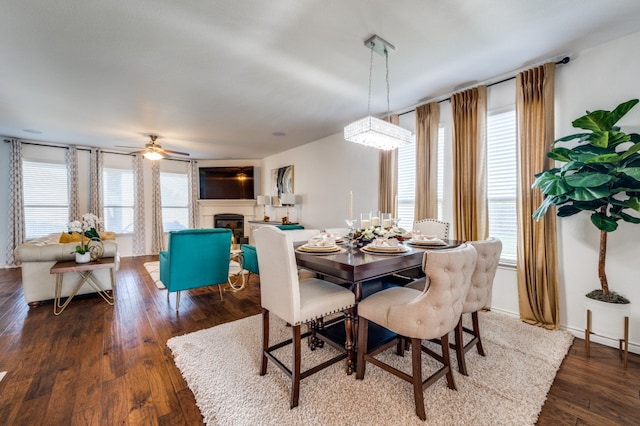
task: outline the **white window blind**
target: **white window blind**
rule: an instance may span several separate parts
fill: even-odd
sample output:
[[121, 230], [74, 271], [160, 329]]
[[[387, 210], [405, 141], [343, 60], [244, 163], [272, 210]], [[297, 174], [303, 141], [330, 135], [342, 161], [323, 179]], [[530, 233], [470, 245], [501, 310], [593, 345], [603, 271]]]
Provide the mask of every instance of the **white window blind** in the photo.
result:
[[134, 192], [133, 171], [124, 169], [107, 168], [103, 168], [104, 226], [106, 230], [115, 232], [119, 234], [134, 232]]
[[487, 121], [487, 186], [489, 217], [489, 235], [501, 239], [503, 246], [501, 262], [516, 264], [517, 236], [516, 198], [517, 174], [516, 143], [516, 120], [515, 109], [507, 111], [489, 115]]
[[69, 221], [67, 168], [65, 164], [49, 163], [23, 160], [23, 181], [25, 225], [26, 238], [30, 239], [44, 236], [54, 232], [60, 232], [67, 231], [67, 225]]
[[160, 175], [163, 227], [164, 232], [184, 229], [188, 228], [189, 221], [188, 202], [188, 179], [187, 174], [179, 173], [175, 173], [161, 172]]
[[415, 142], [401, 146], [398, 150], [398, 181], [397, 185], [398, 207], [398, 218], [400, 219], [399, 226], [407, 230], [412, 229], [414, 218], [415, 192], [416, 168], [416, 163]]
[[444, 126], [439, 126], [438, 130], [437, 153], [437, 184], [436, 182], [437, 190], [437, 212], [439, 220], [443, 220], [444, 198], [444, 137]]

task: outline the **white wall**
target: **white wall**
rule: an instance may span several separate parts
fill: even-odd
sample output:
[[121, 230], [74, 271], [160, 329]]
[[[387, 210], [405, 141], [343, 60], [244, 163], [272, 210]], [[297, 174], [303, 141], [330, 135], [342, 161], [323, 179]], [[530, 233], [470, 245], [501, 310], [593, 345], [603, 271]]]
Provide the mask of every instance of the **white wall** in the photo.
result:
[[[277, 168], [290, 165], [294, 165], [294, 192], [299, 203], [294, 210], [290, 211], [292, 221], [298, 221], [307, 228], [320, 228], [345, 227], [345, 220], [348, 214], [349, 192], [353, 191], [353, 208], [354, 218], [359, 217], [361, 213], [377, 210], [378, 202], [378, 150], [345, 141], [342, 132], [329, 137], [265, 158], [263, 162], [263, 193], [272, 195], [271, 170]], [[272, 220], [280, 218], [284, 212], [284, 208], [275, 208], [270, 209]]]

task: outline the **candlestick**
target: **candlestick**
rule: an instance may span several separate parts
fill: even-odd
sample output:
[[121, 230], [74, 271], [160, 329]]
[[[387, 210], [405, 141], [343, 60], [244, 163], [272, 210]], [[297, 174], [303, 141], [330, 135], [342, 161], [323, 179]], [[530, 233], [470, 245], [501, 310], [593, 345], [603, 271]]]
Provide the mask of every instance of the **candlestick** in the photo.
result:
[[350, 190], [349, 208], [349, 219], [352, 220], [353, 220], [353, 192], [351, 191]]
[[375, 227], [380, 225], [380, 217], [378, 216], [373, 216], [371, 220], [371, 225]]

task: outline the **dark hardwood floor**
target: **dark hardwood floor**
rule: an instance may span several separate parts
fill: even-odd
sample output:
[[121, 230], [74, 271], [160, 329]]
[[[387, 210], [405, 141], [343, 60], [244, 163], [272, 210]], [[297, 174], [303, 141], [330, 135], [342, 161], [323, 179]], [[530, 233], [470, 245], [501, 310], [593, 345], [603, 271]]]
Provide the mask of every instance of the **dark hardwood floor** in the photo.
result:
[[[222, 302], [215, 287], [186, 292], [182, 294], [180, 314], [176, 315], [174, 294], [168, 306], [165, 291], [157, 290], [142, 264], [156, 257], [123, 258], [117, 275], [116, 304], [112, 307], [96, 296], [77, 297], [58, 318], [53, 315], [51, 302], [30, 310], [22, 297], [20, 269], [0, 269], [0, 370], [9, 372], [0, 383], [0, 425], [48, 425], [141, 424], [192, 425], [203, 423], [194, 398], [173, 362], [166, 342], [168, 338], [260, 313], [259, 289], [255, 275], [247, 289], [237, 293], [226, 292]], [[631, 354], [628, 368], [624, 370], [615, 349], [592, 344], [592, 358], [586, 358], [583, 340], [576, 339], [555, 380], [539, 419], [539, 425], [575, 424], [584, 425], [640, 424], [640, 356]]]

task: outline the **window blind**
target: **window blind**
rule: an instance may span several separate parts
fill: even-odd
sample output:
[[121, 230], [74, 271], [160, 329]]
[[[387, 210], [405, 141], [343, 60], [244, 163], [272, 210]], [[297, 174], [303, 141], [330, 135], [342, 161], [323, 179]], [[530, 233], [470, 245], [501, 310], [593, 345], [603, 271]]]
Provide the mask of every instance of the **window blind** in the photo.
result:
[[26, 238], [31, 239], [44, 236], [51, 233], [67, 231], [67, 225], [69, 221], [67, 168], [65, 164], [40, 162], [23, 160], [23, 181], [25, 228]]
[[399, 226], [407, 230], [412, 229], [414, 218], [415, 194], [416, 166], [416, 149], [415, 142], [401, 146], [398, 150], [398, 181], [397, 185], [398, 207], [398, 218], [400, 219]]
[[104, 167], [103, 172], [104, 224], [105, 229], [120, 234], [134, 232], [134, 193], [133, 170], [109, 168]]
[[188, 228], [189, 221], [188, 200], [188, 179], [187, 174], [177, 173], [161, 172], [160, 175], [163, 227], [164, 232], [184, 229]]
[[489, 217], [489, 230], [490, 236], [496, 237], [502, 240], [503, 248], [500, 262], [516, 264], [517, 236], [516, 197], [517, 177], [516, 138], [516, 118], [515, 109], [504, 112], [490, 114], [487, 119], [487, 186]]

